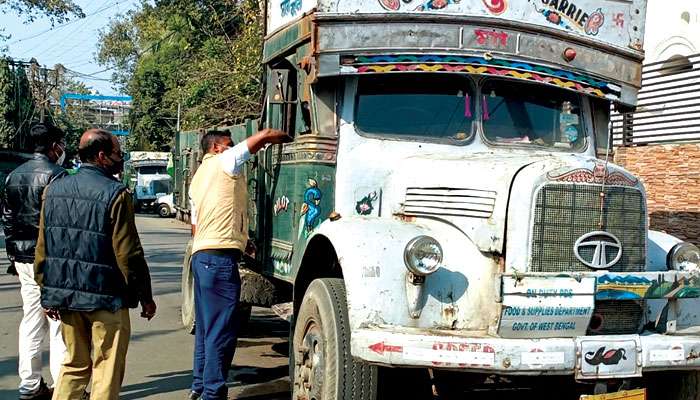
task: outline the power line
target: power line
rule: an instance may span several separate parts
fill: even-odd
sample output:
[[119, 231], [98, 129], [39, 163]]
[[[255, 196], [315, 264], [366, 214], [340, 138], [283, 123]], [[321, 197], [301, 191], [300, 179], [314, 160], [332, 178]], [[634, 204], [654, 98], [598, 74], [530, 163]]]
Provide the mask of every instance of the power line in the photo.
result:
[[22, 42], [28, 40], [36, 38], [50, 32], [59, 30], [78, 22], [103, 12], [110, 8], [115, 7], [113, 6], [118, 5], [119, 1], [124, 1], [122, 0], [116, 0], [118, 4], [114, 4], [114, 1], [106, 5], [90, 14], [87, 15], [83, 18], [75, 19], [61, 24], [57, 27], [53, 27], [32, 35], [12, 41], [12, 42], [7, 43], [8, 46]]
[[74, 77], [86, 80], [93, 81], [98, 81], [111, 82], [113, 81], [109, 78], [99, 77], [86, 74], [75, 71], [68, 69], [66, 69], [66, 74]]
[[[91, 18], [106, 10], [106, 6], [102, 6], [103, 10], [94, 12], [80, 21], [81, 23], [76, 25], [74, 29], [67, 31], [62, 35], [57, 35], [53, 36], [38, 46], [40, 48], [30, 48], [22, 54], [31, 53], [42, 54], [42, 57], [50, 57], [57, 52], [61, 50], [63, 45], [65, 45], [68, 38], [78, 39], [76, 44], [81, 44], [80, 38], [75, 35], [88, 25], [91, 21]], [[113, 0], [112, 7], [114, 1], [124, 1], [122, 0]]]

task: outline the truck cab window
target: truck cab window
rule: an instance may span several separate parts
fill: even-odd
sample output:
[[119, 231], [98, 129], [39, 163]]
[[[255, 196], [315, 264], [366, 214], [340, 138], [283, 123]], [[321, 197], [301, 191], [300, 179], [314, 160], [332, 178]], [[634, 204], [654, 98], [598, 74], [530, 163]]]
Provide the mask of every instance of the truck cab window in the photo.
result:
[[470, 138], [474, 119], [474, 90], [469, 78], [465, 76], [446, 74], [384, 74], [372, 76], [361, 76], [358, 83], [355, 113], [355, 124], [360, 131], [367, 134], [398, 137], [402, 139], [464, 141]]
[[157, 174], [163, 174], [163, 175], [167, 173], [167, 169], [166, 166], [145, 166], [139, 168], [139, 173], [144, 174], [154, 175]]
[[484, 135], [488, 141], [497, 144], [509, 144], [526, 145], [556, 149], [580, 151], [585, 147], [586, 140], [580, 102], [580, 96], [575, 93], [552, 87], [504, 80], [489, 80], [484, 83], [481, 92], [482, 122]]
[[281, 64], [279, 68], [271, 70], [268, 76], [269, 127], [286, 131], [290, 136], [295, 137], [298, 132], [297, 125], [298, 100], [297, 95], [298, 91], [296, 70], [285, 62]]

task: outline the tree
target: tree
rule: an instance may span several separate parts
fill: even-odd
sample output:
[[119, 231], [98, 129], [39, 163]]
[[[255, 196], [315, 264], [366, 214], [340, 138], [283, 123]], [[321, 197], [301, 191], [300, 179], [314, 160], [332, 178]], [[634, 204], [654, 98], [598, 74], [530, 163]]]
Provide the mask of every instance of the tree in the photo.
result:
[[80, 18], [85, 17], [82, 9], [71, 0], [0, 0], [0, 9], [5, 15], [9, 9], [24, 18], [29, 22], [34, 21], [38, 16], [47, 16], [52, 23], [62, 23], [66, 21], [72, 16]]
[[17, 150], [27, 150], [29, 131], [32, 125], [38, 121], [37, 108], [31, 90], [30, 85], [25, 68], [21, 66], [17, 66], [14, 71], [13, 96], [16, 102], [14, 117], [14, 126], [15, 130], [10, 147]]
[[14, 138], [15, 127], [13, 123], [15, 108], [15, 100], [13, 96], [14, 91], [13, 86], [14, 77], [6, 58], [0, 58], [0, 148], [9, 148]]
[[[51, 85], [45, 104], [37, 104], [37, 100], [33, 97], [30, 83], [23, 65], [6, 58], [0, 58], [0, 148], [24, 151], [31, 151], [27, 138], [32, 125], [40, 121], [40, 107], [45, 107], [46, 113], [46, 122], [54, 124], [66, 132], [66, 150], [70, 156], [76, 153], [79, 135], [90, 127], [90, 122], [79, 112], [68, 107], [64, 110], [57, 106], [63, 93], [70, 93], [91, 94], [90, 90], [81, 82], [76, 81], [64, 75], [64, 68], [60, 65], [46, 71], [47, 77], [47, 83]], [[44, 81], [33, 83], [40, 86], [33, 88], [41, 93], [48, 89], [43, 86]]]
[[98, 61], [116, 70], [113, 76], [118, 88], [133, 96], [129, 145], [138, 150], [162, 149], [170, 144], [175, 131], [174, 123], [179, 103], [182, 109], [181, 124], [183, 129], [203, 128], [240, 121], [259, 112], [261, 85], [262, 18], [257, 0], [226, 0], [215, 2], [204, 0], [157, 0], [154, 5], [144, 1], [139, 10], [131, 12], [111, 23], [100, 35]]

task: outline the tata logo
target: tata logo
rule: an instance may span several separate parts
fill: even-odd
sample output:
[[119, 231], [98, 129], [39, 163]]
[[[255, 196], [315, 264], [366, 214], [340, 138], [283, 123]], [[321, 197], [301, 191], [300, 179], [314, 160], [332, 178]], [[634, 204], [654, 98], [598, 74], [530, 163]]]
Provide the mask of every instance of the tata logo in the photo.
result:
[[[582, 236], [574, 243], [574, 252], [577, 259], [590, 268], [599, 269], [606, 269], [616, 264], [620, 259], [622, 255], [622, 245], [618, 238], [608, 232], [600, 231], [593, 231]], [[608, 258], [611, 248], [614, 252], [614, 257], [609, 260]]]

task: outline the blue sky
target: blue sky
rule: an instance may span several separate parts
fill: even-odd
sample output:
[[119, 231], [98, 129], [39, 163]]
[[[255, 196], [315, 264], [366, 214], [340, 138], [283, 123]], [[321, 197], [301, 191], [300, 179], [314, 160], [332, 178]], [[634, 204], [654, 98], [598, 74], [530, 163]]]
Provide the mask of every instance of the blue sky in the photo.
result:
[[120, 94], [112, 88], [110, 83], [111, 71], [107, 71], [94, 60], [97, 49], [98, 32], [109, 24], [110, 19], [138, 7], [140, 0], [79, 0], [75, 1], [82, 8], [87, 18], [76, 20], [72, 20], [67, 23], [51, 25], [49, 19], [40, 19], [24, 24], [24, 19], [11, 12], [0, 16], [0, 28], [4, 29], [3, 34], [13, 36], [5, 43], [9, 48], [8, 55], [14, 59], [27, 61], [33, 57], [41, 64], [50, 68], [59, 63], [64, 65], [68, 69], [83, 74], [93, 75], [97, 78], [80, 77], [75, 79], [83, 81], [89, 87], [105, 95]]

